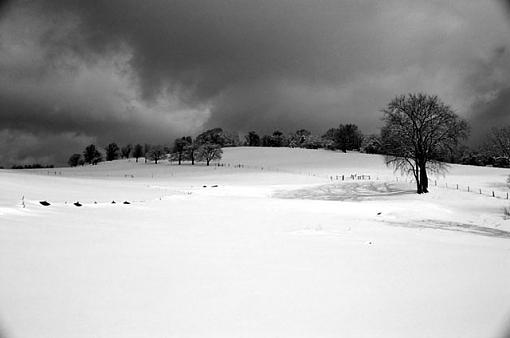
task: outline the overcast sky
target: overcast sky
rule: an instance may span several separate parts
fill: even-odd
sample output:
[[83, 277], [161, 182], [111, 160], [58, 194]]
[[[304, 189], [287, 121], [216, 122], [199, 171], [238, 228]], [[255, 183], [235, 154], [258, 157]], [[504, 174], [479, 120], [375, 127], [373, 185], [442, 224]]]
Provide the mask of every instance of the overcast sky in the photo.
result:
[[276, 129], [288, 132], [304, 127], [318, 134], [341, 123], [357, 123], [365, 134], [377, 132], [381, 124], [381, 110], [395, 95], [419, 91], [438, 95], [472, 123], [474, 141], [491, 125], [510, 124], [510, 20], [503, 2], [496, 0], [393, 0], [377, 1], [303, 0], [93, 0], [4, 1], [0, 7], [0, 165], [25, 162], [63, 163], [74, 152], [81, 152], [86, 144], [171, 143], [176, 136], [194, 135], [205, 128], [218, 126], [231, 131], [268, 133]]

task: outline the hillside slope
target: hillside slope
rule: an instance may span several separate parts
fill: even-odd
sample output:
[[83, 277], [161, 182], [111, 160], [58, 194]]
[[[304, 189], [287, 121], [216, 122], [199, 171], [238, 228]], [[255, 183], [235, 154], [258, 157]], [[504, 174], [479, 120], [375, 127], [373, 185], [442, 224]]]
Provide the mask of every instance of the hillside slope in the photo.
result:
[[[510, 317], [510, 223], [502, 212], [509, 200], [439, 186], [443, 181], [463, 181], [505, 193], [508, 171], [500, 169], [452, 166], [450, 173], [427, 195], [414, 195], [413, 185], [387, 167], [380, 156], [352, 153], [344, 154], [318, 150], [254, 148], [224, 148], [223, 166], [147, 164], [124, 160], [93, 166], [25, 171], [0, 171], [0, 334], [1, 338], [32, 337], [400, 337], [498, 337]], [[366, 175], [365, 180], [350, 180], [350, 174]], [[42, 199], [52, 203], [46, 207], [39, 204]], [[345, 182], [335, 177], [344, 174]], [[79, 200], [82, 207], [72, 205]]]

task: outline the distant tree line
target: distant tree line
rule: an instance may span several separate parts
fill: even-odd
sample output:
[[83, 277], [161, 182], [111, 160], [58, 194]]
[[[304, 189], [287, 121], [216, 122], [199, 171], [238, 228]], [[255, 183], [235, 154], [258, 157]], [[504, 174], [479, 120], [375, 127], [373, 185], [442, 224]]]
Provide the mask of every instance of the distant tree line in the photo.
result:
[[102, 149], [93, 144], [88, 145], [81, 153], [75, 153], [70, 156], [68, 160], [68, 165], [72, 167], [87, 165], [96, 165], [100, 162], [105, 161], [111, 161], [126, 158], [133, 158], [138, 162], [142, 157], [145, 163], [152, 162], [156, 164], [160, 161], [167, 159], [173, 161], [177, 161], [179, 165], [184, 161], [190, 161], [193, 166], [197, 162], [204, 162], [208, 167], [212, 161], [221, 159], [222, 151], [222, 147], [229, 146], [236, 146], [240, 145], [238, 136], [224, 131], [220, 128], [215, 128], [203, 132], [194, 139], [190, 136], [180, 137], [175, 140], [172, 146], [165, 145], [137, 144], [134, 145], [130, 144], [120, 147], [115, 143], [111, 143]]
[[[69, 166], [73, 167], [88, 164], [94, 165], [102, 161], [112, 161], [118, 159], [134, 158], [137, 163], [141, 157], [145, 163], [150, 162], [158, 163], [159, 161], [167, 159], [181, 164], [188, 161], [192, 166], [197, 162], [203, 162], [208, 165], [215, 160], [221, 159], [222, 148], [227, 147], [247, 146], [254, 147], [284, 147], [314, 149], [325, 149], [335, 151], [358, 151], [370, 154], [390, 155], [392, 152], [387, 143], [388, 132], [383, 129], [381, 134], [364, 135], [355, 124], [341, 124], [336, 128], [330, 128], [321, 136], [315, 135], [307, 129], [300, 129], [293, 133], [287, 133], [277, 130], [268, 135], [260, 135], [255, 131], [248, 132], [241, 140], [237, 134], [227, 132], [220, 128], [216, 128], [205, 131], [194, 138], [190, 136], [177, 137], [171, 145], [129, 144], [121, 147], [115, 143], [111, 143], [102, 149], [93, 144], [86, 147], [82, 153], [76, 153], [71, 155], [68, 161]], [[457, 144], [448, 151], [444, 151], [433, 155], [434, 160], [445, 162], [471, 165], [510, 168], [510, 126], [499, 128], [493, 128], [487, 136], [483, 145], [477, 149], [470, 148], [462, 144]], [[13, 169], [47, 168], [54, 167], [37, 164], [29, 165], [14, 165]]]
[[124, 158], [143, 159], [145, 163], [152, 162], [157, 164], [161, 160], [175, 161], [179, 166], [185, 162], [194, 165], [198, 162], [202, 162], [209, 166], [212, 161], [222, 159], [222, 148], [239, 146], [260, 147], [286, 147], [312, 149], [324, 149], [343, 152], [354, 151], [385, 155], [388, 163], [393, 165], [398, 169], [412, 173], [422, 186], [417, 187], [418, 192], [427, 192], [427, 172], [440, 170], [444, 162], [483, 166], [510, 167], [510, 126], [493, 128], [486, 137], [483, 146], [474, 149], [462, 144], [461, 140], [467, 137], [469, 128], [466, 122], [460, 118], [436, 96], [421, 94], [397, 95], [384, 110], [383, 126], [379, 134], [364, 135], [355, 124], [341, 124], [337, 127], [328, 129], [323, 135], [316, 135], [306, 129], [300, 129], [291, 133], [286, 133], [278, 129], [267, 135], [261, 135], [254, 131], [250, 131], [241, 139], [238, 134], [225, 131], [221, 128], [209, 129], [196, 136], [179, 136], [170, 145], [128, 144], [122, 147], [112, 142], [102, 149], [93, 144], [86, 147], [82, 153], [72, 154], [67, 163], [72, 167], [87, 164], [94, 165], [104, 160], [109, 161]]
[[[44, 165], [37, 163], [32, 164], [16, 165], [11, 166], [11, 169], [33, 169], [50, 168], [54, 168], [54, 165]], [[3, 167], [0, 167], [0, 169], [3, 169]]]

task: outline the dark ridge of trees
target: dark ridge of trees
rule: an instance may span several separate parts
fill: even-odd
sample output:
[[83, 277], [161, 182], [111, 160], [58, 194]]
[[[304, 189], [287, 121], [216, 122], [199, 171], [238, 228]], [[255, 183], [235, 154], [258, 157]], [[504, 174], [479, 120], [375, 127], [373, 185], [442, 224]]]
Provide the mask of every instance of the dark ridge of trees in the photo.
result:
[[142, 145], [140, 144], [136, 144], [133, 149], [132, 155], [136, 160], [137, 163], [138, 161], [138, 159], [144, 155], [144, 149]]
[[191, 136], [187, 136], [178, 138], [174, 141], [174, 146], [172, 150], [171, 159], [177, 161], [180, 166], [183, 160], [190, 161], [193, 166], [196, 161], [205, 161], [209, 167], [210, 161], [221, 159], [222, 149], [221, 143], [226, 144], [230, 144], [235, 138], [229, 140], [223, 136], [228, 135], [219, 128], [208, 130], [198, 135], [194, 141]]
[[327, 131], [322, 137], [326, 148], [332, 150], [340, 150], [345, 153], [349, 150], [360, 150], [362, 143], [363, 139], [363, 135], [355, 124], [345, 124], [347, 125], [340, 124], [338, 128], [332, 128]]
[[[44, 165], [37, 163], [35, 163], [33, 164], [15, 165], [11, 166], [11, 169], [39, 169], [54, 168], [54, 165]], [[0, 168], [1, 169], [3, 169], [3, 167]]]
[[85, 148], [84, 153], [83, 151], [83, 156], [85, 163], [96, 165], [97, 163], [101, 162], [102, 158], [102, 155], [93, 143]]
[[116, 143], [111, 143], [105, 148], [106, 154], [106, 161], [111, 161], [115, 160], [119, 158], [120, 149]]
[[207, 144], [205, 143], [220, 145], [218, 146], [223, 147], [225, 145], [226, 141], [222, 128], [215, 128], [204, 131], [196, 137], [196, 142], [199, 144]]
[[324, 147], [324, 143], [322, 138], [312, 134], [311, 132], [305, 129], [298, 129], [295, 133], [288, 136], [288, 143], [290, 147], [296, 147], [308, 149], [318, 149]]
[[188, 135], [187, 139], [187, 143], [185, 147], [185, 158], [190, 161], [191, 161], [191, 165], [194, 165], [197, 157], [197, 153], [200, 145], [190, 137]]
[[124, 158], [128, 159], [130, 157], [131, 153], [133, 150], [133, 146], [131, 144], [127, 144], [121, 148], [121, 157]]
[[364, 137], [360, 148], [360, 151], [370, 154], [383, 154], [382, 144], [381, 143], [381, 139], [379, 135], [372, 134]]
[[260, 146], [261, 144], [261, 140], [259, 135], [254, 131], [250, 131], [245, 137], [245, 141], [247, 146]]
[[240, 134], [227, 131], [223, 131], [222, 136], [224, 140], [223, 148], [224, 147], [237, 147], [241, 145], [241, 142], [239, 138], [239, 135]]
[[174, 142], [174, 144], [172, 152], [172, 159], [174, 159], [178, 161], [178, 165], [181, 165], [182, 162], [185, 158], [185, 153], [187, 149], [187, 147], [191, 142], [191, 137], [187, 136], [189, 137], [185, 137], [177, 138]]
[[149, 144], [144, 144], [143, 150], [144, 162], [147, 163], [150, 151], [151, 151], [151, 147], [153, 147]]
[[510, 158], [503, 156], [494, 156], [489, 154], [485, 151], [480, 151], [470, 150], [465, 153], [458, 159], [452, 162], [466, 165], [483, 166], [489, 166], [503, 168], [510, 168]]
[[453, 151], [459, 144], [459, 140], [467, 137], [469, 129], [467, 123], [456, 115], [450, 107], [442, 102], [438, 97], [420, 93], [396, 96], [383, 111], [384, 115], [383, 120], [385, 124], [381, 131], [382, 147], [386, 155], [386, 164], [394, 166], [395, 170], [400, 170], [413, 175], [417, 186], [417, 194], [428, 193], [428, 172], [439, 172], [445, 169], [444, 163], [437, 159], [448, 157], [448, 153]]
[[[201, 133], [194, 139], [190, 136], [181, 137], [175, 140], [172, 149], [161, 146], [154, 146], [138, 144], [134, 145], [129, 144], [117, 150], [106, 151], [106, 160], [117, 157], [109, 155], [113, 153], [124, 158], [134, 157], [137, 163], [140, 157], [145, 157], [146, 164], [149, 159], [158, 162], [170, 153], [171, 159], [181, 163], [185, 161], [190, 161], [192, 165], [197, 161], [209, 162], [206, 155], [211, 144], [221, 147], [248, 146], [279, 147], [296, 147], [310, 149], [325, 149], [337, 151], [343, 151], [358, 150], [365, 153], [386, 155], [388, 159], [392, 157], [399, 158], [397, 150], [403, 150], [403, 144], [397, 142], [396, 136], [407, 136], [397, 132], [397, 128], [391, 127], [389, 116], [398, 111], [396, 102], [411, 96], [422, 97], [423, 105], [417, 105], [414, 113], [417, 117], [420, 111], [427, 111], [431, 109], [437, 114], [437, 107], [446, 108], [447, 115], [455, 122], [450, 125], [453, 129], [446, 131], [443, 125], [438, 124], [436, 129], [445, 131], [447, 140], [439, 142], [433, 150], [427, 152], [427, 164], [424, 169], [417, 165], [422, 159], [413, 164], [418, 168], [415, 173], [421, 176], [431, 170], [444, 170], [443, 162], [456, 163], [470, 165], [510, 168], [510, 126], [494, 128], [486, 136], [486, 141], [484, 145], [476, 149], [465, 146], [459, 142], [467, 136], [467, 123], [451, 113], [451, 109], [435, 97], [428, 96], [424, 94], [410, 94], [395, 98], [383, 112], [385, 116], [384, 120], [386, 124], [378, 135], [363, 135], [355, 124], [341, 124], [336, 128], [330, 128], [322, 136], [318, 136], [303, 128], [288, 134], [278, 130], [269, 135], [262, 135], [252, 130], [245, 135], [241, 144], [238, 134], [226, 131], [221, 128], [215, 128], [207, 130]], [[102, 160], [102, 155], [94, 145], [89, 145], [79, 160], [79, 154], [73, 154], [68, 161], [69, 166], [83, 165], [85, 163], [96, 164]], [[408, 163], [396, 164], [396, 167], [415, 175]], [[426, 106], [424, 98], [435, 98], [436, 105]], [[160, 148], [156, 153], [157, 160], [152, 152], [152, 147], [161, 147], [164, 154], [160, 156]], [[431, 118], [430, 125], [434, 126], [442, 120], [438, 117]], [[34, 168], [34, 165], [16, 165], [15, 168]], [[427, 189], [427, 180], [421, 179], [425, 183], [421, 187], [422, 192]], [[221, 152], [216, 152], [215, 160], [221, 158]], [[423, 151], [417, 148], [417, 154]], [[456, 132], [457, 138], [453, 137]]]
[[155, 164], [157, 164], [159, 160], [163, 159], [166, 155], [166, 152], [163, 146], [159, 145], [153, 145], [155, 146], [151, 146], [149, 152], [148, 151], [149, 159], [155, 162]]
[[295, 132], [295, 133], [288, 136], [288, 142], [290, 147], [303, 147], [304, 143], [311, 137], [311, 132], [305, 129], [300, 129]]
[[221, 128], [214, 128], [205, 131], [198, 135], [195, 140], [199, 144], [207, 144], [205, 143], [216, 144], [222, 147], [235, 147], [241, 145], [238, 134], [226, 131]]
[[482, 148], [485, 153], [490, 156], [494, 158], [505, 158], [510, 159], [510, 125], [498, 128], [494, 127], [490, 131], [486, 136], [486, 141]]
[[68, 165], [71, 167], [75, 167], [79, 165], [83, 165], [84, 163], [84, 159], [83, 159], [81, 154], [76, 153], [72, 155], [71, 155], [69, 159], [68, 160]]
[[283, 132], [279, 130], [275, 130], [272, 134], [273, 135], [264, 135], [262, 138], [262, 146], [265, 147], [285, 147], [289, 146], [289, 140], [288, 138]]

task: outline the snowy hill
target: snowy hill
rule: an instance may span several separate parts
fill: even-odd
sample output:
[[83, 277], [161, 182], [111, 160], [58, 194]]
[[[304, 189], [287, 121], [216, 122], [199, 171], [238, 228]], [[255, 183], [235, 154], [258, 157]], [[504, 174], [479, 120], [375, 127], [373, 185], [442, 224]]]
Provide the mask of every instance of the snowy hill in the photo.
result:
[[[510, 224], [503, 212], [510, 204], [506, 199], [508, 170], [453, 165], [446, 176], [434, 177], [430, 195], [416, 195], [408, 179], [386, 167], [381, 156], [365, 154], [282, 148], [226, 148], [220, 166], [135, 163], [133, 159], [102, 163], [97, 166], [0, 172], [0, 337], [382, 337], [490, 337], [499, 335], [510, 315]], [[39, 201], [49, 201], [49, 206], [42, 206]]]

